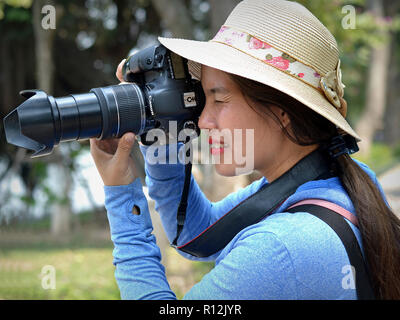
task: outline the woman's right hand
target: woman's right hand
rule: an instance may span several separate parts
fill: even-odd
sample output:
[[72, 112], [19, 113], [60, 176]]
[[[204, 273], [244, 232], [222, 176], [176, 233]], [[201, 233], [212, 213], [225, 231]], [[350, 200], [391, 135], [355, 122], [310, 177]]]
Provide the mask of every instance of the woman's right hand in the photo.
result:
[[134, 144], [135, 136], [132, 132], [128, 132], [118, 139], [114, 139], [98, 140], [94, 138], [90, 139], [90, 151], [98, 171], [105, 185], [110, 186], [127, 185], [133, 182], [138, 177], [138, 173], [133, 159], [130, 154]]

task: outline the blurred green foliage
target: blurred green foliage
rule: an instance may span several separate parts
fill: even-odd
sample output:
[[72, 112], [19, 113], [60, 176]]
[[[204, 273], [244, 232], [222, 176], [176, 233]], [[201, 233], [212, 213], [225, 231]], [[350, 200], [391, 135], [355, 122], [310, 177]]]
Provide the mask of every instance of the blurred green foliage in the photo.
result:
[[[24, 9], [30, 8], [33, 0], [4, 0], [0, 1], [0, 20], [4, 18], [5, 17], [4, 13], [4, 9], [5, 5], [7, 5], [16, 8], [24, 8]], [[13, 14], [12, 13], [10, 17], [8, 14], [6, 18], [12, 20], [13, 17], [16, 21], [21, 21], [26, 19], [27, 17], [27, 11], [25, 10], [24, 13], [21, 9], [21, 11], [15, 10]], [[18, 11], [19, 14], [15, 15]]]
[[382, 174], [396, 164], [400, 162], [400, 143], [397, 147], [393, 148], [385, 144], [381, 143], [374, 143], [371, 148], [370, 154], [366, 156], [363, 156], [357, 153], [352, 156], [354, 158], [366, 164], [378, 175]]

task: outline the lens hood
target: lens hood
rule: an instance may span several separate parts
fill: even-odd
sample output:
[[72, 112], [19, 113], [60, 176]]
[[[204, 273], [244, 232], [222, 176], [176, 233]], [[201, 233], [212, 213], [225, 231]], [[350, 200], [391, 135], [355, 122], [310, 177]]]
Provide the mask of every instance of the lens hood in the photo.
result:
[[56, 136], [56, 130], [54, 120], [53, 109], [58, 113], [57, 108], [51, 104], [52, 99], [44, 92], [40, 90], [24, 90], [19, 93], [28, 100], [23, 103], [4, 118], [4, 126], [6, 137], [8, 143], [34, 151], [32, 157], [36, 157], [48, 154], [52, 152], [55, 142], [58, 143]]

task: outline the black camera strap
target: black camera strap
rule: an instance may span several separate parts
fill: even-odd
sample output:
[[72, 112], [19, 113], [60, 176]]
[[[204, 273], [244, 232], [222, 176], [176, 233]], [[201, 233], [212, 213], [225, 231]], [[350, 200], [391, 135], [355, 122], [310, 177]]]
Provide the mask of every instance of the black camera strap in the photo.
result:
[[175, 239], [173, 241], [172, 245], [173, 247], [177, 247], [177, 241], [183, 229], [184, 224], [186, 216], [187, 203], [188, 193], [189, 193], [191, 176], [192, 164], [193, 163], [189, 162], [185, 165], [185, 178], [184, 185], [180, 202], [177, 213], [177, 231]]
[[244, 200], [231, 210], [193, 239], [185, 244], [178, 246], [177, 242], [181, 232], [182, 232], [186, 216], [187, 200], [190, 186], [191, 172], [191, 163], [185, 164], [185, 181], [181, 199], [178, 209], [177, 216], [177, 234], [171, 246], [197, 257], [207, 257], [217, 252], [225, 247], [234, 237], [239, 232], [245, 228], [260, 221], [272, 213], [291, 195], [296, 191], [299, 186], [309, 181], [322, 179], [326, 179], [334, 175], [331, 169], [331, 160], [325, 153], [320, 150], [316, 150], [305, 157], [280, 177], [271, 183], [265, 185], [259, 190]]

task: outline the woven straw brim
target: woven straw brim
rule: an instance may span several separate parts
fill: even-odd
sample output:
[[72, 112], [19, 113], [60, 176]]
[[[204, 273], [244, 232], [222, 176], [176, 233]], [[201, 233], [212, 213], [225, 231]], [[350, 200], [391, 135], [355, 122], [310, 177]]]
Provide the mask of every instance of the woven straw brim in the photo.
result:
[[333, 123], [338, 127], [358, 140], [361, 140], [345, 119], [329, 101], [325, 97], [319, 90], [294, 77], [247, 54], [224, 44], [210, 41], [207, 42], [173, 38], [166, 38], [158, 37], [160, 43], [173, 52], [189, 60], [189, 68], [191, 73], [195, 78], [200, 79], [201, 65], [205, 65], [217, 69], [262, 83], [278, 90], [292, 97], [310, 108]]

